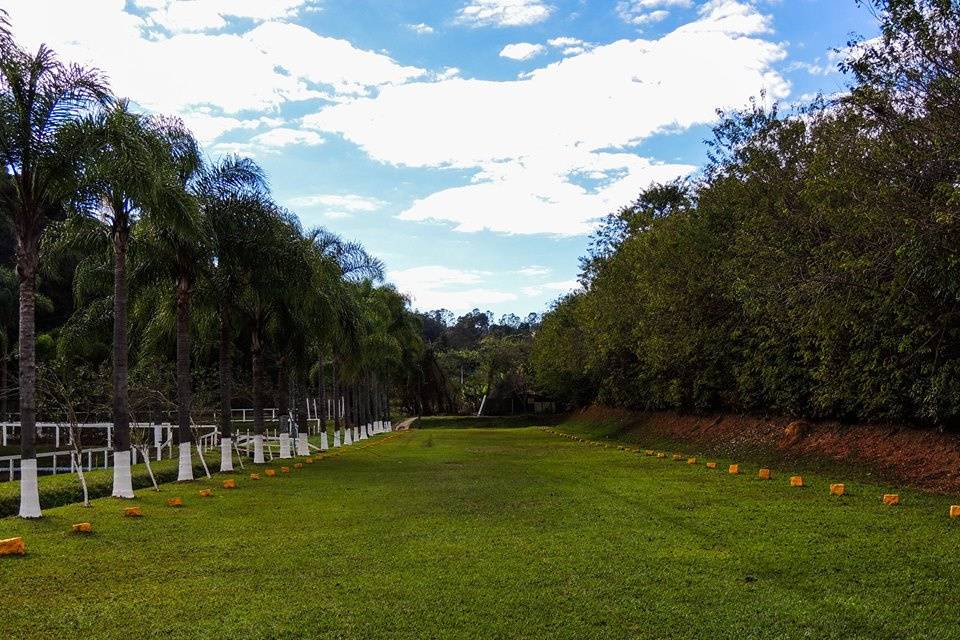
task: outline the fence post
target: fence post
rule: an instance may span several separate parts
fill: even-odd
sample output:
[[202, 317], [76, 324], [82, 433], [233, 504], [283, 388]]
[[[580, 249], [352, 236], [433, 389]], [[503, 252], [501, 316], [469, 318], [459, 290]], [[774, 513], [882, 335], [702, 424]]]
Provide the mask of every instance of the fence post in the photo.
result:
[[53, 452], [52, 459], [53, 475], [57, 475], [57, 456], [56, 452]]
[[60, 444], [60, 429], [59, 425], [55, 425], [54, 427], [55, 431], [55, 448], [59, 448]]

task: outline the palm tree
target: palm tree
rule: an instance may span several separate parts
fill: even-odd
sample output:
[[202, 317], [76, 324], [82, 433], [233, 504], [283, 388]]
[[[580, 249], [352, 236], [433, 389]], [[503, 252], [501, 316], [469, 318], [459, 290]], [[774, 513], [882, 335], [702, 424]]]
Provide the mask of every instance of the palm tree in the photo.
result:
[[113, 497], [133, 498], [130, 444], [128, 378], [128, 299], [127, 260], [132, 227], [141, 217], [148, 216], [158, 225], [179, 229], [190, 228], [189, 203], [176, 179], [173, 151], [169, 141], [178, 139], [182, 134], [172, 129], [177, 123], [130, 112], [128, 101], [122, 100], [87, 117], [75, 127], [78, 144], [86, 145], [88, 150], [83, 169], [80, 212], [93, 221], [93, 225], [72, 224], [75, 229], [105, 235], [112, 253], [113, 271], [113, 376], [114, 466]]
[[80, 150], [64, 143], [61, 131], [97, 103], [106, 104], [110, 98], [106, 83], [98, 71], [60, 62], [52, 50], [43, 45], [32, 55], [19, 48], [3, 28], [0, 32], [0, 153], [13, 186], [4, 196], [3, 208], [12, 219], [17, 243], [16, 257], [19, 286], [19, 361], [21, 461], [21, 495], [19, 515], [26, 518], [42, 517], [38, 493], [35, 443], [36, 409], [35, 312], [40, 237], [48, 214], [70, 199], [76, 179]]
[[[261, 183], [260, 188], [251, 189], [246, 193], [228, 195], [208, 202], [205, 211], [211, 238], [212, 254], [204, 289], [204, 293], [217, 317], [220, 409], [219, 424], [221, 435], [221, 471], [233, 471], [232, 449], [232, 357], [236, 318], [240, 314], [238, 293], [246, 290], [267, 272], [263, 268], [270, 258], [270, 244], [272, 228], [277, 209], [262, 188], [266, 185]], [[251, 165], [251, 173], [257, 173]]]

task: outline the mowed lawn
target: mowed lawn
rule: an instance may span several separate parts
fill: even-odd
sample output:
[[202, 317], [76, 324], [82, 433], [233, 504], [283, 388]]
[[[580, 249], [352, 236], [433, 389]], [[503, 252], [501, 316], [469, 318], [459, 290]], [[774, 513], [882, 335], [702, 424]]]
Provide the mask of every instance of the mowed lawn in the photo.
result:
[[[91, 509], [72, 506], [49, 510], [41, 523], [0, 520], [0, 537], [25, 536], [29, 554], [21, 559], [0, 558], [0, 637], [5, 638], [628, 638], [960, 638], [960, 525], [946, 518], [950, 498], [902, 491], [903, 505], [885, 508], [880, 501], [884, 486], [849, 485], [850, 496], [830, 498], [827, 485], [842, 478], [808, 477], [809, 488], [789, 488], [786, 470], [775, 470], [772, 482], [759, 481], [749, 465], [741, 476], [618, 450], [579, 443], [541, 429], [430, 429], [379, 438], [287, 475], [254, 483], [241, 474], [238, 491], [215, 490], [212, 500], [195, 496], [208, 482], [164, 486], [161, 494], [140, 490], [143, 520], [120, 518], [121, 502], [103, 498]], [[70, 523], [89, 520], [96, 527], [93, 537], [68, 535]], [[167, 508], [164, 500], [177, 494], [186, 500], [183, 510]]]

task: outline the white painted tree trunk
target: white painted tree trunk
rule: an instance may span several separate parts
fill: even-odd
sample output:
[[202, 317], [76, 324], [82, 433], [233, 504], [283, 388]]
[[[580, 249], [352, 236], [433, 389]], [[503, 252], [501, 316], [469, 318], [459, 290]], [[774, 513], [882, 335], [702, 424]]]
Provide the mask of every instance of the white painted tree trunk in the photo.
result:
[[20, 483], [20, 507], [19, 516], [22, 518], [38, 518], [42, 517], [39, 499], [37, 464], [36, 458], [27, 460], [21, 460]]
[[392, 421], [388, 420], [386, 423], [386, 431], [388, 432], [392, 432]]
[[131, 460], [131, 450], [114, 452], [113, 486], [112, 495], [113, 497], [125, 499], [132, 499], [135, 497], [132, 485]]
[[234, 470], [233, 463], [232, 438], [221, 438], [221, 461], [220, 472], [231, 472]]
[[365, 424], [361, 424], [359, 430], [360, 430], [359, 437], [360, 440], [364, 440], [368, 438], [367, 429], [367, 425]]
[[178, 444], [179, 454], [178, 482], [186, 481], [190, 481], [194, 480], [191, 450], [191, 443], [187, 442], [183, 442]]
[[279, 437], [280, 449], [279, 457], [282, 459], [287, 459], [292, 458], [290, 444], [290, 439], [289, 434], [285, 433], [281, 433]]
[[340, 437], [340, 432], [336, 430], [334, 431], [333, 440], [333, 448], [338, 448], [341, 446]]
[[321, 443], [320, 447], [321, 451], [325, 451], [329, 450], [327, 433], [322, 431], [321, 436]]
[[296, 445], [296, 456], [309, 456], [308, 433], [298, 433]]
[[352, 436], [352, 428], [345, 428], [344, 433], [344, 438], [343, 442], [344, 446], [348, 446], [352, 445], [353, 441]]
[[263, 435], [254, 435], [254, 464], [265, 464], [264, 447], [264, 440]]

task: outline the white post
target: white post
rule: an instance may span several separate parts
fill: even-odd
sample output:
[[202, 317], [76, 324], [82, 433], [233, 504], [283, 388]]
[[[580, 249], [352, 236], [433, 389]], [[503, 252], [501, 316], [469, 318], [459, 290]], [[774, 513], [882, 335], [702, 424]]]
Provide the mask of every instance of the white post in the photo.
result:
[[107, 447], [110, 448], [112, 447], [112, 426], [108, 426], [107, 429]]
[[321, 451], [326, 451], [329, 449], [328, 442], [327, 432], [321, 432]]
[[220, 443], [221, 449], [221, 472], [233, 471], [232, 452], [232, 438], [222, 438]]
[[19, 516], [22, 518], [39, 518], [43, 515], [40, 508], [37, 469], [37, 459], [33, 459], [21, 460], [20, 469], [20, 505]]
[[2, 444], [5, 448], [7, 445], [7, 425], [5, 424], [3, 425], [2, 426]]
[[297, 434], [296, 451], [297, 456], [309, 456], [308, 434], [305, 432], [301, 432]]
[[55, 425], [55, 448], [59, 448], [60, 446], [60, 430], [59, 425]]
[[194, 479], [193, 474], [193, 470], [191, 450], [191, 444], [188, 442], [182, 442], [178, 444], [179, 452], [178, 476], [177, 481], [191, 481]]
[[131, 464], [132, 460], [131, 451], [114, 452], [114, 463], [113, 486], [112, 496], [117, 498], [130, 499], [135, 498], [132, 486]]
[[334, 427], [333, 436], [333, 447], [338, 449], [341, 445], [340, 438], [340, 431]]
[[254, 464], [265, 464], [264, 451], [264, 440], [263, 435], [258, 434], [254, 436]]
[[56, 452], [53, 452], [52, 457], [52, 466], [53, 472], [52, 470], [53, 475], [57, 475], [57, 461]]

